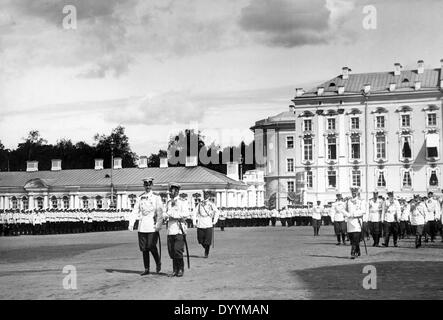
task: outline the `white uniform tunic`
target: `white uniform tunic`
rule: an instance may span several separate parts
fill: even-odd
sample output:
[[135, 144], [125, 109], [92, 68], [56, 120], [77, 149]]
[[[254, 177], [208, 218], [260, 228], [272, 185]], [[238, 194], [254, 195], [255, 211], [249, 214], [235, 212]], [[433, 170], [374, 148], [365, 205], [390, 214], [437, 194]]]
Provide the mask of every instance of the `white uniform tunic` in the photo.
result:
[[347, 219], [347, 232], [351, 233], [352, 232], [361, 232], [361, 228], [362, 220], [366, 210], [365, 207], [364, 201], [360, 199], [356, 198], [357, 199], [352, 199], [348, 200], [347, 205], [347, 209], [344, 214]]
[[317, 220], [321, 220], [322, 216], [323, 208], [324, 207], [320, 205], [316, 205], [313, 207], [312, 214], [312, 218]]
[[142, 193], [137, 199], [133, 209], [130, 216], [129, 223], [129, 227], [132, 231], [132, 229], [136, 220], [139, 219], [139, 232], [146, 233], [150, 233], [155, 232], [160, 230], [162, 225], [163, 219], [163, 204], [160, 196], [156, 195], [151, 191], [148, 193]]
[[400, 217], [401, 213], [401, 207], [398, 201], [399, 200], [392, 199], [394, 200], [386, 199], [383, 208], [383, 221], [386, 222], [396, 222], [399, 217]]
[[346, 203], [343, 201], [337, 201], [333, 203], [331, 207], [330, 214], [332, 222], [340, 222], [345, 220], [346, 207]]
[[440, 206], [437, 200], [433, 199], [428, 199], [425, 204], [427, 209], [426, 220], [427, 221], [433, 221], [437, 219], [440, 219], [441, 212], [440, 211]]
[[421, 202], [416, 205], [411, 205], [410, 214], [411, 225], [416, 226], [425, 224], [425, 218], [427, 209], [426, 208], [423, 202]]
[[193, 221], [194, 225], [198, 228], [210, 228], [214, 226], [217, 222], [219, 218], [219, 212], [216, 206], [213, 202], [209, 201], [203, 201], [197, 205], [194, 210], [193, 215]]
[[[189, 208], [187, 200], [183, 200], [178, 197], [172, 199], [167, 202], [166, 211], [164, 214], [164, 218], [168, 218], [168, 230], [167, 235], [174, 235], [186, 233], [187, 228], [186, 223], [183, 223], [185, 219], [189, 216]], [[180, 225], [182, 226], [183, 232], [181, 230]]]
[[372, 198], [370, 201], [369, 199], [369, 214], [368, 221], [373, 222], [381, 222], [383, 209], [383, 203], [380, 199], [376, 199], [376, 201], [375, 202]]

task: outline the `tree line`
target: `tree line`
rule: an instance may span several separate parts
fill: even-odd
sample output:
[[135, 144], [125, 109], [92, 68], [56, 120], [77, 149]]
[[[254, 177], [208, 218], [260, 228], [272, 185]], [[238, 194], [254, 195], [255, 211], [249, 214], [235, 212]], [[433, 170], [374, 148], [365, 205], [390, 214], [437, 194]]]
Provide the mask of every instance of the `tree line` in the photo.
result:
[[[54, 144], [49, 144], [41, 135], [38, 130], [31, 130], [21, 143], [14, 149], [6, 149], [0, 140], [0, 171], [26, 171], [26, 161], [39, 161], [39, 170], [51, 170], [51, 159], [62, 159], [62, 170], [73, 169], [90, 169], [94, 167], [94, 159], [100, 158], [104, 160], [104, 168], [111, 168], [111, 149], [115, 157], [121, 157], [123, 168], [136, 167], [139, 156], [131, 150], [129, 139], [123, 126], [116, 126], [109, 135], [98, 133], [93, 137], [94, 141], [92, 145], [82, 141], [74, 143], [71, 139], [60, 139]], [[178, 152], [184, 152], [188, 155], [197, 155], [203, 153], [213, 157], [213, 152], [217, 153], [218, 163], [204, 163], [199, 158], [198, 165], [226, 174], [226, 164], [223, 164], [223, 153], [228, 153], [231, 161], [241, 161], [243, 171], [255, 169], [255, 161], [251, 164], [245, 164], [246, 152], [254, 149], [254, 141], [247, 145], [243, 141], [237, 146], [230, 146], [222, 148], [213, 142], [207, 145], [202, 134], [191, 129], [180, 130], [176, 135], [169, 137], [168, 149]], [[156, 153], [152, 153], [148, 158], [148, 167], [159, 167], [161, 157], [169, 157], [169, 166], [185, 166], [184, 162], [174, 163], [170, 158], [174, 155], [164, 150], [160, 150]], [[198, 142], [198, 150], [191, 151], [189, 144], [192, 139]], [[240, 154], [240, 159], [236, 158]]]

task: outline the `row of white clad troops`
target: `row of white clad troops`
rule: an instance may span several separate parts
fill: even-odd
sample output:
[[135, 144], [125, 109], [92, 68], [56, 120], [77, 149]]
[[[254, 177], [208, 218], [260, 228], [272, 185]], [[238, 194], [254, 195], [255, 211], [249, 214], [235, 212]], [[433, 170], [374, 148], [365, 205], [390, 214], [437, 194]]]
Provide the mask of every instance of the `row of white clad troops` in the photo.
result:
[[[377, 192], [373, 192], [373, 197], [366, 203], [359, 195], [357, 189], [351, 189], [352, 196], [348, 199], [344, 199], [341, 194], [337, 194], [337, 200], [331, 206], [329, 214], [334, 225], [334, 229], [337, 240], [337, 245], [345, 244], [348, 238], [351, 243], [351, 257], [355, 258], [361, 255], [359, 244], [363, 237], [369, 238], [370, 234], [373, 239], [372, 247], [380, 247], [380, 239], [383, 238], [383, 247], [388, 247], [392, 235], [394, 248], [398, 246], [398, 238], [402, 239], [409, 234], [415, 235], [415, 248], [422, 247], [422, 237], [425, 236], [425, 242], [434, 242], [439, 232], [443, 242], [442, 215], [442, 199], [435, 198], [432, 192], [425, 196], [416, 195], [409, 201], [394, 198], [393, 192], [388, 192], [387, 199], [380, 198]], [[316, 211], [322, 207], [318, 202], [314, 209], [314, 213], [312, 218], [314, 229], [314, 235], [318, 235], [320, 215]]]
[[274, 208], [272, 216], [272, 225], [275, 226], [275, 222], [278, 220], [280, 221], [282, 226], [305, 226], [312, 225], [312, 216], [314, 215], [314, 211], [318, 214], [322, 224], [327, 225], [331, 223], [329, 215], [330, 211], [330, 206], [320, 206], [302, 205], [288, 206], [279, 211]]
[[123, 230], [127, 229], [126, 215], [128, 210], [104, 209], [35, 209], [31, 210], [9, 209], [4, 210], [0, 210], [0, 236], [38, 235], [51, 234], [74, 233]]
[[269, 226], [272, 217], [273, 211], [268, 209], [265, 207], [237, 208], [225, 208], [223, 207], [219, 209], [220, 214], [219, 225], [223, 230], [224, 226], [229, 227], [241, 227], [264, 226]]

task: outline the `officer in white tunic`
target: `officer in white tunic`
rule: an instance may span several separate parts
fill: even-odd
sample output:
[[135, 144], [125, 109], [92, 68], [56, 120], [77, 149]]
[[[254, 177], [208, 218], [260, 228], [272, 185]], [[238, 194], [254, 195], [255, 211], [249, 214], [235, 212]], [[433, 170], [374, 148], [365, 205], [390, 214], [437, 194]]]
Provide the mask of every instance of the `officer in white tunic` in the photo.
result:
[[321, 205], [321, 201], [317, 201], [317, 204], [313, 206], [312, 213], [312, 225], [314, 229], [314, 236], [318, 236], [319, 234], [319, 230], [322, 222], [322, 218], [323, 206]]
[[168, 219], [167, 226], [168, 239], [167, 240], [169, 257], [173, 260], [173, 272], [171, 276], [183, 277], [184, 272], [184, 266], [183, 255], [186, 238], [187, 225], [185, 220], [189, 215], [189, 207], [187, 201], [180, 199], [179, 194], [181, 186], [177, 183], [169, 183], [170, 199], [167, 203], [164, 218]]
[[361, 255], [360, 249], [360, 245], [362, 229], [363, 217], [366, 211], [364, 201], [358, 198], [358, 190], [354, 188], [351, 190], [352, 198], [347, 201], [346, 210], [344, 211], [344, 215], [347, 220], [347, 231], [351, 244], [351, 259], [354, 259]]
[[394, 247], [398, 247], [397, 243], [399, 228], [398, 222], [401, 215], [401, 207], [398, 200], [394, 199], [394, 195], [393, 192], [388, 192], [388, 199], [386, 199], [383, 205], [383, 226], [384, 230], [385, 240], [383, 244], [384, 247], [388, 247], [389, 243], [390, 235], [393, 234], [393, 239]]
[[425, 219], [427, 210], [424, 201], [422, 201], [418, 195], [415, 195], [413, 201], [412, 199], [409, 206], [411, 225], [413, 229], [413, 233], [415, 234], [415, 247], [417, 248], [421, 247], [421, 239], [423, 235], [424, 231]]
[[380, 247], [380, 239], [382, 231], [382, 222], [383, 204], [382, 200], [378, 196], [378, 192], [373, 192], [373, 198], [369, 200], [368, 207], [369, 214], [368, 215], [368, 220], [370, 232], [373, 239], [373, 247]]
[[425, 227], [425, 242], [428, 242], [428, 235], [430, 238], [432, 243], [434, 241], [437, 233], [438, 223], [441, 214], [440, 209], [440, 205], [437, 200], [433, 198], [433, 192], [428, 192], [428, 198], [425, 203], [427, 210], [426, 222]]
[[160, 197], [152, 192], [153, 182], [154, 178], [143, 179], [143, 184], [145, 191], [137, 199], [131, 214], [129, 222], [129, 230], [133, 231], [134, 224], [137, 219], [139, 220], [139, 227], [138, 231], [139, 247], [142, 252], [145, 271], [141, 274], [142, 276], [150, 274], [150, 258], [149, 253], [151, 252], [156, 263], [156, 272], [159, 273], [161, 269], [161, 258], [157, 249], [157, 243], [159, 238], [159, 234], [163, 221], [163, 204]]
[[205, 258], [208, 258], [210, 247], [212, 243], [213, 239], [214, 226], [217, 222], [219, 218], [219, 214], [218, 210], [216, 206], [210, 199], [212, 193], [206, 190], [202, 193], [204, 193], [204, 200], [198, 203], [195, 208], [193, 218], [193, 223], [197, 228], [197, 236], [198, 242], [204, 249], [204, 254]]
[[341, 194], [336, 195], [337, 200], [331, 205], [330, 214], [331, 220], [334, 224], [334, 231], [337, 238], [337, 245], [341, 245], [341, 239], [344, 246], [346, 243], [347, 225], [345, 221], [346, 203], [343, 198]]

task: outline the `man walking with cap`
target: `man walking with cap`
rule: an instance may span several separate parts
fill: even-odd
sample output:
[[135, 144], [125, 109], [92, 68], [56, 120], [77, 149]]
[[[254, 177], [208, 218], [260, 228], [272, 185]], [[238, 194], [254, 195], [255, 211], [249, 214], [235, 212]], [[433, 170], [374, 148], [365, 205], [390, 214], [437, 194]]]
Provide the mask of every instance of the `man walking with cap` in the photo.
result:
[[183, 277], [184, 272], [184, 265], [183, 256], [187, 226], [186, 225], [186, 219], [189, 215], [189, 207], [187, 201], [180, 199], [179, 194], [181, 186], [177, 183], [170, 183], [169, 186], [170, 196], [170, 200], [168, 200], [164, 217], [168, 219], [167, 227], [168, 231], [168, 237], [167, 241], [168, 247], [168, 252], [170, 257], [173, 261], [173, 272], [171, 276]]
[[398, 200], [394, 199], [394, 195], [393, 192], [387, 192], [388, 199], [386, 199], [383, 205], [383, 226], [384, 230], [385, 240], [383, 244], [384, 247], [389, 247], [389, 242], [390, 236], [392, 233], [393, 237], [394, 247], [397, 247], [398, 231], [398, 220], [401, 214], [401, 208]]
[[425, 229], [425, 242], [428, 242], [428, 236], [430, 236], [431, 242], [434, 242], [436, 235], [438, 230], [437, 229], [439, 219], [441, 214], [440, 210], [440, 206], [439, 202], [435, 199], [433, 197], [433, 192], [428, 192], [428, 198], [425, 203], [427, 210]]
[[141, 274], [142, 276], [150, 274], [150, 258], [149, 253], [153, 253], [152, 254], [156, 263], [156, 272], [159, 273], [161, 269], [161, 258], [158, 252], [157, 245], [159, 238], [159, 231], [161, 228], [163, 220], [163, 204], [160, 197], [152, 192], [153, 182], [153, 178], [142, 179], [145, 191], [137, 199], [129, 219], [129, 224], [128, 229], [132, 231], [136, 220], [139, 220], [138, 235], [140, 252], [142, 250], [145, 271]]
[[343, 243], [345, 245], [347, 229], [347, 226], [345, 221], [346, 203], [343, 199], [341, 194], [336, 194], [337, 201], [332, 204], [330, 212], [331, 219], [334, 224], [334, 231], [336, 235], [337, 239], [337, 245], [341, 244], [340, 239]]
[[373, 239], [373, 247], [380, 247], [380, 240], [382, 229], [382, 218], [383, 204], [382, 200], [378, 196], [378, 192], [373, 192], [373, 198], [369, 200], [368, 207], [369, 212], [368, 216], [368, 220], [370, 232]]
[[362, 232], [362, 222], [365, 211], [364, 201], [360, 200], [358, 196], [358, 191], [355, 187], [351, 189], [352, 198], [347, 201], [346, 208], [344, 214], [347, 219], [347, 231], [350, 239], [351, 245], [351, 259], [354, 259], [361, 255], [360, 248], [360, 244]]
[[421, 200], [418, 195], [414, 195], [414, 199], [410, 203], [409, 209], [410, 211], [410, 215], [411, 225], [413, 229], [413, 233], [415, 234], [415, 247], [417, 248], [421, 247], [421, 239], [423, 235], [424, 231], [426, 212], [427, 210], [425, 204]]
[[321, 214], [323, 210], [323, 206], [321, 206], [321, 201], [317, 201], [317, 205], [313, 206], [312, 213], [312, 224], [314, 231], [314, 236], [318, 236], [319, 234], [319, 230], [322, 222], [322, 218]]
[[204, 200], [198, 203], [194, 211], [193, 222], [197, 229], [197, 236], [198, 242], [204, 249], [205, 258], [208, 257], [213, 238], [214, 225], [218, 222], [219, 214], [217, 207], [210, 199], [212, 193], [209, 191], [204, 191]]

